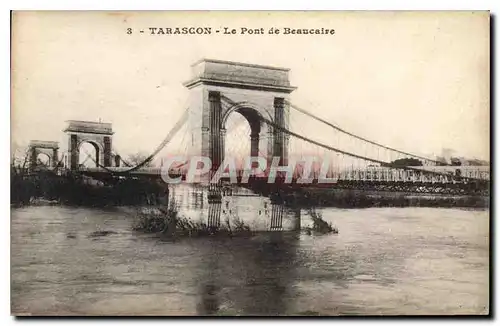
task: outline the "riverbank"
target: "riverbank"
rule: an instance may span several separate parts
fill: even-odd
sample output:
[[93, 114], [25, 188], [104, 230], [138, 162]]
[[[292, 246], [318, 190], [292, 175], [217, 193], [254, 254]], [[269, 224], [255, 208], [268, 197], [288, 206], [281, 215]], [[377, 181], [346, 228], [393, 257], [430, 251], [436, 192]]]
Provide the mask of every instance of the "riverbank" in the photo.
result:
[[[69, 205], [95, 207], [113, 206], [168, 205], [168, 189], [166, 184], [151, 180], [117, 178], [109, 180], [106, 184], [95, 180], [75, 175], [62, 176], [51, 173], [40, 173], [36, 175], [11, 175], [11, 205], [15, 206], [44, 205], [44, 201]], [[489, 209], [490, 205], [490, 196], [466, 195], [462, 196], [438, 194], [391, 192], [378, 192], [362, 190], [334, 189], [306, 189], [298, 191], [291, 191], [279, 189], [277, 193], [269, 194], [275, 203], [282, 203], [286, 206], [303, 208], [314, 207], [360, 208], [377, 207], [441, 207], [446, 208], [456, 207]], [[194, 190], [206, 198], [206, 189]]]
[[32, 175], [11, 175], [11, 205], [16, 206], [28, 206], [44, 204], [45, 202], [65, 204], [65, 205], [98, 207], [111, 206], [138, 205], [157, 205], [166, 203], [165, 196], [166, 186], [153, 181], [136, 179], [113, 179], [108, 183], [104, 183], [93, 179], [71, 174], [63, 176], [48, 172]]
[[434, 194], [394, 192], [378, 192], [358, 190], [332, 189], [317, 191], [312, 190], [297, 194], [289, 195], [282, 197], [285, 205], [293, 207], [326, 207], [349, 208], [388, 207], [414, 207], [469, 208], [477, 208], [488, 209], [490, 206], [490, 198], [487, 196], [472, 196], [466, 195], [458, 196], [438, 194]]

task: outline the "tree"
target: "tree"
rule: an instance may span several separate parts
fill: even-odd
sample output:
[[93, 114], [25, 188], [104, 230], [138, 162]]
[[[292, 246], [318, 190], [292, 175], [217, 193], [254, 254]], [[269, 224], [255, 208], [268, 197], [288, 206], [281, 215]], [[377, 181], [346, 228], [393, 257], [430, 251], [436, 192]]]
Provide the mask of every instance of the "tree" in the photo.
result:
[[462, 164], [461, 160], [458, 158], [452, 157], [450, 160], [452, 166], [461, 166]]
[[21, 165], [27, 160], [28, 154], [28, 147], [26, 146], [22, 146], [18, 145], [15, 141], [11, 145], [11, 164], [16, 166]]
[[19, 145], [14, 141], [11, 145], [11, 162], [12, 172], [16, 174], [23, 174], [27, 172], [29, 164], [29, 158], [28, 147]]
[[467, 161], [468, 165], [473, 166], [488, 166], [490, 165], [488, 161], [477, 159], [468, 159]]
[[448, 165], [446, 160], [445, 158], [441, 156], [437, 156], [436, 159], [436, 165], [440, 166], [444, 166]]
[[[142, 153], [135, 153], [137, 154], [132, 154], [128, 156], [127, 161], [130, 165], [135, 166], [142, 163], [146, 160], [148, 156]], [[146, 167], [152, 167], [153, 165], [152, 160], [148, 162], [147, 162], [142, 166]]]

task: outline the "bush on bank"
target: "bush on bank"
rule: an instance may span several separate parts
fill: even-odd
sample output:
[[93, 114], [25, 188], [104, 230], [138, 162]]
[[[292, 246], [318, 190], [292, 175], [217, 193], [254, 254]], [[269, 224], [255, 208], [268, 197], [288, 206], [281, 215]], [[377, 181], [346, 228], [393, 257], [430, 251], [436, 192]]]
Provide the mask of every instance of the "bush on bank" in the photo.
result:
[[364, 193], [360, 191], [344, 190], [333, 191], [313, 192], [306, 191], [296, 194], [286, 195], [284, 199], [285, 205], [292, 207], [301, 207], [306, 208], [311, 206], [322, 207], [355, 208], [382, 207], [436, 207], [451, 208], [455, 207], [474, 208], [489, 208], [489, 197], [481, 196], [447, 196], [437, 195], [433, 196], [427, 195], [408, 195], [400, 193], [396, 193], [380, 195], [374, 194]]
[[323, 218], [321, 213], [316, 211], [316, 209], [312, 207], [313, 208], [309, 208], [309, 214], [313, 222], [313, 226], [311, 227], [307, 227], [306, 226], [305, 231], [309, 233], [312, 232], [324, 234], [327, 233], [338, 233], [338, 229], [335, 227], [330, 223], [326, 222]]
[[165, 190], [162, 186], [154, 182], [145, 180], [131, 179], [114, 180], [114, 183], [110, 185], [97, 185], [86, 182], [86, 180], [77, 175], [70, 174], [66, 175], [58, 175], [50, 171], [44, 171], [34, 174], [30, 174], [21, 172], [17, 169], [11, 169], [11, 204], [14, 206], [23, 206], [30, 205], [38, 199], [56, 201], [68, 205], [95, 206], [145, 205], [144, 204], [154, 205], [159, 203]]

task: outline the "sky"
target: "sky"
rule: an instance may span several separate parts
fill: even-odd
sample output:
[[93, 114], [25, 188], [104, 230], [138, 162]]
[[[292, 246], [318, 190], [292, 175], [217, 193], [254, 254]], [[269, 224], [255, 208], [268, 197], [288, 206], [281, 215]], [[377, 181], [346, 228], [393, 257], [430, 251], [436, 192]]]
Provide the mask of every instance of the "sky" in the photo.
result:
[[[189, 92], [181, 83], [190, 79], [192, 63], [202, 58], [207, 58], [261, 64], [290, 68], [290, 81], [297, 89], [291, 95], [291, 102], [352, 132], [386, 145], [421, 155], [441, 154], [443, 148], [453, 148], [459, 156], [489, 159], [489, 103], [490, 85], [489, 16], [487, 12], [272, 12], [175, 12], [16, 12], [12, 24], [12, 81], [11, 134], [13, 143], [24, 146], [32, 139], [59, 141], [63, 151], [67, 146], [67, 139], [63, 131], [67, 120], [83, 120], [112, 122], [114, 131], [113, 146], [122, 155], [152, 151], [163, 139], [186, 108]], [[335, 35], [149, 35], [148, 27], [176, 27], [249, 28], [322, 28], [335, 29]], [[293, 128], [313, 137], [318, 131], [313, 122], [295, 117]], [[133, 33], [128, 36], [126, 28], [133, 28]]]

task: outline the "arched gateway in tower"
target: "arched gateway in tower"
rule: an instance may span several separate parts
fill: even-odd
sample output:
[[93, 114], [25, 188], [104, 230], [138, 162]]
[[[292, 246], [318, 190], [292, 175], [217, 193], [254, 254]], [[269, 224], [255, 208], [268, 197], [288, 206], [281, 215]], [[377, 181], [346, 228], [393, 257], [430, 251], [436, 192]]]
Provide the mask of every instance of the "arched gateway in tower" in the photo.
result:
[[56, 167], [58, 163], [58, 157], [59, 143], [55, 141], [51, 141], [31, 140], [29, 144], [29, 159], [32, 170], [36, 168], [38, 164], [38, 156], [41, 154], [45, 155], [48, 158], [47, 167]]
[[71, 170], [77, 169], [79, 161], [80, 148], [83, 143], [89, 143], [95, 148], [95, 160], [99, 165], [110, 168], [112, 159], [112, 137], [113, 133], [111, 123], [107, 123], [71, 120], [68, 123], [68, 127], [64, 130], [68, 135], [69, 166]]
[[248, 121], [250, 128], [250, 151], [249, 155], [265, 157], [269, 161], [274, 157], [280, 157], [281, 164], [286, 164], [288, 156], [288, 138], [284, 133], [264, 122], [266, 120], [288, 129], [289, 112], [286, 101], [290, 93], [297, 88], [291, 86], [289, 80], [289, 69], [258, 65], [207, 59], [202, 59], [192, 65], [192, 79], [184, 84], [190, 91], [189, 106], [189, 118], [188, 122], [191, 129], [192, 141], [190, 145], [192, 155], [209, 157], [216, 169], [224, 159], [226, 130], [225, 125], [230, 114], [234, 112], [240, 113]]

